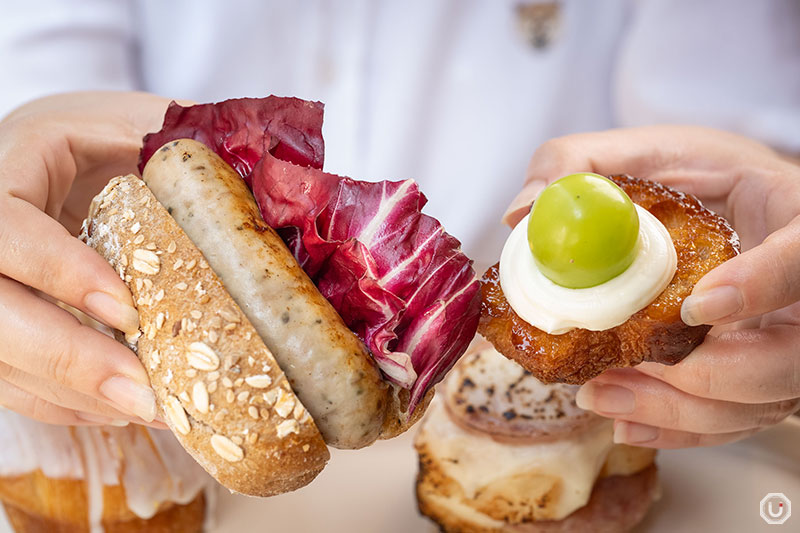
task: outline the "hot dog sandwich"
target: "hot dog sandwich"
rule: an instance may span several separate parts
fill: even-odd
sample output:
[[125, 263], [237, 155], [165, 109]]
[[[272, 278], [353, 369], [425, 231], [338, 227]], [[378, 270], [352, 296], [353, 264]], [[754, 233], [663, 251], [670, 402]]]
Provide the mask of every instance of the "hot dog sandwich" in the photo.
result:
[[307, 484], [322, 470], [329, 456], [325, 444], [353, 450], [399, 434], [416, 421], [430, 400], [433, 386], [462, 354], [474, 334], [479, 316], [478, 282], [457, 241], [445, 233], [437, 221], [419, 212], [425, 200], [412, 181], [364, 183], [322, 172], [321, 104], [273, 97], [183, 108], [172, 103], [161, 132], [146, 137], [142, 154], [142, 179], [132, 175], [116, 178], [93, 200], [82, 238], [109, 261], [130, 288], [140, 314], [141, 332], [126, 337], [147, 369], [166, 420], [182, 444], [209, 473], [231, 490], [261, 496], [285, 492]]

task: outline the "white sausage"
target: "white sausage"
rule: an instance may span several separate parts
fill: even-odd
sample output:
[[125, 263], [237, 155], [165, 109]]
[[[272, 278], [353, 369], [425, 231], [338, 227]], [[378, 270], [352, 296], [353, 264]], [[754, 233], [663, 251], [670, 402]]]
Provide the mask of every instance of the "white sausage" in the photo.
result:
[[168, 143], [153, 155], [143, 171], [144, 181], [198, 248], [274, 355], [299, 398], [310, 412], [327, 443], [334, 447], [350, 449], [369, 445], [377, 438], [384, 420], [388, 403], [388, 389], [363, 344], [346, 326], [340, 317], [303, 271], [275, 231], [264, 223], [253, 197], [243, 180], [222, 159], [200, 142], [185, 139]]

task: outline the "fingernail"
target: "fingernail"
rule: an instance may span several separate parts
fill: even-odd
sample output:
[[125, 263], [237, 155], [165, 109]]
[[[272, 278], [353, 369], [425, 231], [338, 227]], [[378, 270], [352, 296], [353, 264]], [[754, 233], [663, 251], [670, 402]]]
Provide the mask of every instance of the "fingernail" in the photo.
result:
[[130, 422], [126, 420], [115, 419], [108, 417], [80, 411], [75, 411], [75, 417], [88, 422], [113, 426], [120, 427], [128, 426]]
[[614, 434], [613, 439], [615, 443], [632, 444], [637, 444], [649, 442], [656, 440], [660, 434], [660, 429], [656, 427], [623, 421], [617, 421], [614, 428]]
[[156, 402], [153, 390], [125, 376], [113, 376], [102, 383], [99, 389], [100, 393], [108, 399], [112, 406], [123, 412], [132, 414], [147, 422], [153, 421], [156, 415]]
[[513, 200], [501, 219], [502, 223], [511, 225], [511, 222], [516, 222], [516, 220], [510, 220], [521, 211], [525, 211], [529, 210], [531, 205], [540, 192], [545, 188], [546, 184], [543, 180], [535, 180], [526, 184], [523, 188]]
[[591, 382], [587, 382], [578, 391], [576, 398], [577, 405], [582, 409], [613, 415], [625, 414], [629, 414], [633, 412], [635, 407], [635, 396], [633, 392], [623, 387], [615, 385], [608, 385]]
[[734, 286], [719, 286], [697, 294], [692, 294], [685, 299], [681, 308], [681, 318], [688, 326], [695, 326], [703, 324], [709, 324], [733, 315], [743, 309], [743, 301], [741, 292]]
[[125, 303], [119, 301], [112, 296], [103, 292], [98, 291], [87, 294], [84, 300], [84, 304], [87, 310], [103, 322], [124, 332], [129, 333], [135, 331], [139, 325], [139, 319], [137, 310], [133, 307]]

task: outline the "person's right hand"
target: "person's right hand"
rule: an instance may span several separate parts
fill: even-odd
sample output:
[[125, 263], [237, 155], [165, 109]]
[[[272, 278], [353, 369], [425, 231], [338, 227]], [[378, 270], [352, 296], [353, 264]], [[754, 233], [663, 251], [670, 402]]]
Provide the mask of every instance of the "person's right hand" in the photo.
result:
[[570, 173], [590, 171], [606, 175], [626, 173], [664, 183], [695, 196], [731, 222], [741, 238], [743, 253], [705, 274], [682, 304], [681, 317], [689, 325], [708, 324], [714, 326], [703, 343], [679, 363], [671, 367], [646, 361], [634, 368], [611, 369], [583, 385], [577, 396], [578, 405], [615, 420], [615, 441], [645, 447], [670, 448], [715, 445], [735, 441], [783, 420], [800, 407], [800, 176], [800, 168], [761, 143], [730, 133], [696, 126], [661, 125], [572, 135], [550, 141], [538, 148], [529, 165], [526, 185], [507, 211], [505, 221], [513, 226], [524, 217], [536, 195], [546, 184]]
[[70, 305], [112, 327], [129, 332], [138, 329], [138, 316], [126, 286], [102, 257], [75, 237], [93, 196], [115, 175], [134, 173], [143, 134], [157, 130], [170, 100], [143, 93], [75, 93], [44, 98], [19, 107], [0, 123], [0, 340], [0, 405], [41, 421], [69, 425], [107, 423], [147, 422], [157, 427], [155, 398], [146, 373], [135, 354], [114, 339], [79, 322], [75, 317], [44, 298], [40, 293]]

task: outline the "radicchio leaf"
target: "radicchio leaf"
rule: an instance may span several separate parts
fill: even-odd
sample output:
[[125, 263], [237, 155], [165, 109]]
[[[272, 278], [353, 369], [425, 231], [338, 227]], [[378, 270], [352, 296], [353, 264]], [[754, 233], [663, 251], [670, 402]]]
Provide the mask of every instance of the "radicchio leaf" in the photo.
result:
[[155, 151], [169, 141], [182, 138], [191, 138], [208, 146], [230, 165], [249, 183], [249, 176], [253, 168], [266, 151], [281, 159], [300, 165], [322, 169], [324, 157], [324, 144], [322, 136], [323, 104], [299, 99], [270, 96], [265, 98], [245, 98], [228, 100], [214, 104], [203, 104], [187, 107], [171, 102], [166, 112], [162, 128], [159, 132], [146, 135], [139, 163], [140, 173]]
[[276, 228], [300, 264], [348, 325], [364, 342], [387, 378], [410, 391], [409, 413], [463, 354], [476, 331], [479, 315], [479, 285], [470, 261], [460, 250], [460, 242], [445, 232], [439, 221], [420, 212], [427, 201], [413, 180], [371, 183], [321, 172], [324, 149], [321, 133], [322, 105], [291, 98], [270, 97], [262, 99], [242, 99], [185, 108], [174, 103], [169, 106], [162, 131], [146, 136], [139, 167], [165, 142], [181, 138], [193, 138], [209, 146], [234, 168], [250, 185], [266, 223]]
[[301, 265], [349, 326], [365, 343], [385, 375], [399, 385], [411, 390], [411, 407], [415, 406], [431, 386], [440, 380], [463, 353], [475, 332], [479, 316], [478, 284], [470, 261], [460, 250], [460, 243], [446, 232], [437, 220], [420, 212], [427, 200], [413, 180], [393, 182], [362, 182], [285, 162], [267, 154], [254, 168], [251, 178], [253, 191], [265, 221], [279, 230]]

